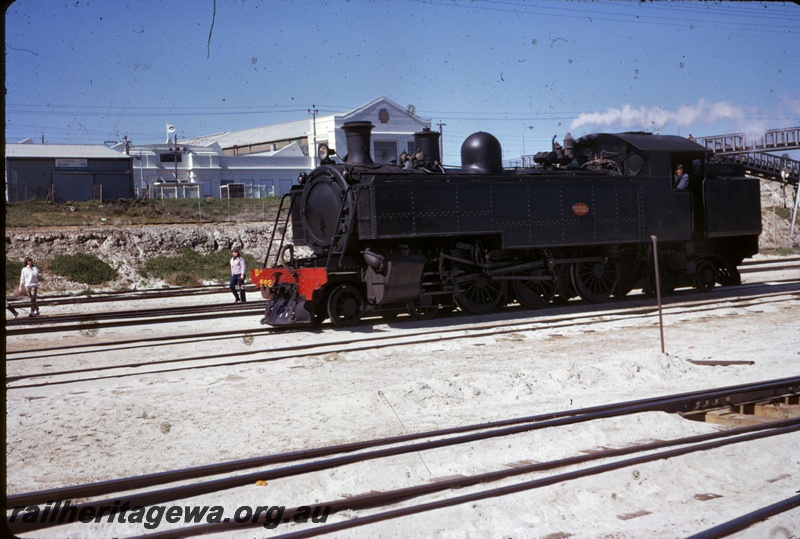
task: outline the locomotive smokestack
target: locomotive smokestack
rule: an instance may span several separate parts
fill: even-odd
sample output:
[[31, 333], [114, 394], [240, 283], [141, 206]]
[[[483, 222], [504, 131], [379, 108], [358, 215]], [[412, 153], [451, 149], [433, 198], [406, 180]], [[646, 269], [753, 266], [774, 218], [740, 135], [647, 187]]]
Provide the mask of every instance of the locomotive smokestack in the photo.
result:
[[423, 152], [424, 156], [424, 166], [433, 166], [441, 161], [439, 150], [439, 141], [440, 133], [425, 127], [419, 132], [414, 133], [414, 137], [416, 149]]
[[347, 154], [344, 159], [346, 163], [355, 165], [374, 166], [375, 164], [370, 155], [370, 133], [374, 126], [369, 121], [362, 121], [360, 122], [347, 122], [341, 127], [345, 132], [347, 143]]
[[567, 133], [564, 139], [564, 154], [571, 159], [574, 158], [574, 149], [575, 141], [571, 134]]

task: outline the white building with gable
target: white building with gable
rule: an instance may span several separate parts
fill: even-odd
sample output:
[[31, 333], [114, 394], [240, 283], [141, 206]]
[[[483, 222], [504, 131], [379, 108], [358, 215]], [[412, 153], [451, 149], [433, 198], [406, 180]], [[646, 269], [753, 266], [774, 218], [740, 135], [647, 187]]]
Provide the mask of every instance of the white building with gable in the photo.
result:
[[301, 173], [310, 171], [318, 165], [317, 148], [323, 144], [334, 150], [339, 158], [344, 158], [347, 152], [345, 135], [341, 128], [346, 122], [367, 121], [373, 123], [371, 156], [375, 162], [389, 164], [397, 159], [402, 151], [414, 152], [414, 133], [430, 127], [432, 120], [421, 118], [385, 97], [379, 97], [358, 108], [337, 114], [310, 116], [302, 120], [239, 131], [204, 136], [156, 145], [136, 146], [129, 143], [121, 143], [114, 147], [132, 157], [134, 183], [140, 195], [146, 192], [150, 196], [204, 197], [237, 196], [258, 197], [286, 194]]

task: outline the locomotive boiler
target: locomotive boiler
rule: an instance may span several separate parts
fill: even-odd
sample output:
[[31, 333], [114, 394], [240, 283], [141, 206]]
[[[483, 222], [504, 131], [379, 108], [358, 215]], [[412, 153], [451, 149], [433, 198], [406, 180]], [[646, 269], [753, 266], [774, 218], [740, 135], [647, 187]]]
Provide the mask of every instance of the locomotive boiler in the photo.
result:
[[[656, 237], [661, 292], [688, 285], [705, 292], [717, 284], [739, 284], [738, 264], [757, 252], [761, 223], [759, 181], [745, 176], [741, 166], [713, 163], [704, 147], [681, 137], [643, 133], [593, 134], [575, 140], [567, 134], [563, 146], [553, 141], [551, 150], [537, 154], [532, 168], [503, 169], [500, 141], [483, 131], [467, 137], [461, 148], [461, 168], [448, 170], [440, 164], [438, 134], [427, 129], [415, 134], [415, 148], [392, 165], [375, 164], [370, 156], [370, 122], [344, 124], [348, 154], [336, 163], [323, 149], [320, 166], [303, 176], [281, 202], [264, 266], [250, 273], [267, 302], [262, 323], [277, 326], [312, 325], [328, 318], [337, 326], [352, 326], [369, 312], [391, 318], [404, 311], [421, 320], [455, 308], [480, 315], [514, 302], [531, 309], [577, 296], [594, 304], [625, 295], [637, 287], [652, 295], [656, 280], [652, 236]], [[687, 190], [675, 190], [672, 171], [681, 163], [690, 177]]]

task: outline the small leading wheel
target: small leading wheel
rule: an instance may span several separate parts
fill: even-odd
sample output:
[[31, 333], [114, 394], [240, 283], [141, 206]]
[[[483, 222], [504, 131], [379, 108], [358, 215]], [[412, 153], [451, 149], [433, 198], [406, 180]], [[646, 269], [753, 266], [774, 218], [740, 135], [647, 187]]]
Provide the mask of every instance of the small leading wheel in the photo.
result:
[[341, 327], [350, 327], [356, 325], [360, 320], [364, 311], [365, 303], [362, 294], [354, 287], [348, 284], [342, 284], [335, 288], [329, 296], [327, 304], [327, 309], [328, 315], [334, 325]]
[[430, 296], [423, 296], [423, 297], [408, 303], [407, 308], [408, 313], [414, 318], [420, 320], [429, 320], [435, 318], [439, 311], [439, 307], [434, 304]]
[[556, 292], [556, 281], [553, 276], [543, 270], [535, 269], [523, 274], [529, 279], [516, 279], [512, 281], [514, 293], [517, 300], [522, 306], [529, 309], [533, 309], [545, 306], [552, 300]]
[[703, 259], [697, 262], [695, 276], [693, 282], [695, 287], [698, 291], [705, 292], [710, 291], [714, 286], [717, 280], [717, 270], [714, 264], [708, 260]]
[[572, 268], [572, 281], [575, 289], [583, 300], [593, 303], [601, 303], [607, 300], [616, 288], [619, 280], [618, 261], [606, 258], [604, 261], [582, 262], [576, 262]]

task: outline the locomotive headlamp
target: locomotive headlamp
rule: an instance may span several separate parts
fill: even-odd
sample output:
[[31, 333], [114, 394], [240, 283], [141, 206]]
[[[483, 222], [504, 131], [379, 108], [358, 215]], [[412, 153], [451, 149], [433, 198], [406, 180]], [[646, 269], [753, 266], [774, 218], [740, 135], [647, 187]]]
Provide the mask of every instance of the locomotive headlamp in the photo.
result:
[[331, 149], [328, 145], [324, 144], [320, 144], [318, 147], [318, 156], [321, 161], [327, 160], [330, 156], [335, 155], [335, 150]]

